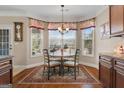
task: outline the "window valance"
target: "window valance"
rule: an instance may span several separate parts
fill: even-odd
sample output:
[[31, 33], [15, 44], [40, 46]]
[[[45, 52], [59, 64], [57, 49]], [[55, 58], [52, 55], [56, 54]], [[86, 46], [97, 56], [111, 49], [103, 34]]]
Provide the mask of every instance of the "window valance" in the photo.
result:
[[[59, 26], [60, 28], [62, 24], [61, 22], [49, 22], [48, 25], [48, 29], [51, 30], [57, 30]], [[67, 28], [69, 28], [71, 30], [76, 30], [77, 28], [77, 23], [75, 22], [66, 22], [62, 23], [64, 24], [64, 29]]]
[[40, 29], [44, 29], [45, 27], [45, 25], [43, 21], [31, 18], [29, 18], [29, 25], [30, 29], [31, 27]]
[[79, 28], [81, 29], [85, 29], [91, 27], [95, 27], [95, 18], [91, 19], [88, 20], [84, 21], [83, 21], [79, 23]]

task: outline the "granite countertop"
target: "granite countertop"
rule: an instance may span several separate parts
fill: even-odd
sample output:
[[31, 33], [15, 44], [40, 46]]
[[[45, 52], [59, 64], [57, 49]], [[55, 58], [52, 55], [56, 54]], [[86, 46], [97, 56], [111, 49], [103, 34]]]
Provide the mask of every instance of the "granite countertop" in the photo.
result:
[[124, 54], [120, 54], [116, 53], [112, 52], [114, 53], [110, 52], [112, 53], [108, 52], [104, 52], [102, 53], [98, 53], [101, 55], [105, 55], [116, 58], [123, 59], [124, 59]]

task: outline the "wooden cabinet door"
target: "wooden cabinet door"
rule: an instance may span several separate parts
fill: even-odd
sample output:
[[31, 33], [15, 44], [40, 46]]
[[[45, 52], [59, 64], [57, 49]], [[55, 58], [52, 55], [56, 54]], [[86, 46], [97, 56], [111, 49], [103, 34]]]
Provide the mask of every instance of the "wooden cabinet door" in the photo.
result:
[[3, 73], [2, 74], [1, 76], [0, 74], [0, 85], [6, 85], [10, 84], [10, 71], [9, 70]]
[[100, 58], [99, 61], [99, 79], [103, 85], [103, 87], [108, 87], [108, 88], [112, 87], [112, 64], [110, 63], [113, 63], [109, 60], [107, 60]]
[[118, 88], [124, 88], [124, 72], [119, 72], [121, 71], [116, 70], [115, 74], [116, 73], [115, 77], [116, 75], [115, 79], [116, 78], [115, 82], [116, 80], [115, 84], [115, 87]]
[[10, 58], [6, 58], [0, 59], [0, 85], [2, 88], [2, 85], [7, 85], [12, 84], [12, 61], [11, 56]]
[[115, 60], [114, 68], [114, 72], [113, 76], [114, 78], [113, 83], [114, 81], [114, 87], [117, 88], [124, 88], [124, 60]]
[[124, 31], [124, 6], [122, 5], [112, 5], [114, 6], [110, 6], [110, 25], [111, 31], [111, 35], [120, 35], [124, 33], [123, 29]]

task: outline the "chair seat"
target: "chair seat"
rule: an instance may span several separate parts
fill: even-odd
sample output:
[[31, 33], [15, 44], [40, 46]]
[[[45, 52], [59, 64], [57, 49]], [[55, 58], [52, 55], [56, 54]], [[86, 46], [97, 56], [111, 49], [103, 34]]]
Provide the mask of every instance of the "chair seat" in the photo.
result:
[[57, 57], [56, 58], [50, 57], [50, 60], [53, 61], [60, 61], [61, 59]]
[[64, 58], [65, 61], [74, 61], [74, 58]]
[[[60, 64], [60, 62], [54, 61], [50, 61], [50, 67], [53, 67], [61, 65]], [[48, 63], [45, 63], [45, 66], [48, 66]]]
[[[71, 67], [75, 66], [75, 64], [74, 66], [75, 62], [71, 61], [66, 61], [65, 63], [64, 61], [64, 66], [73, 66]], [[76, 65], [77, 66], [80, 64], [76, 63]]]

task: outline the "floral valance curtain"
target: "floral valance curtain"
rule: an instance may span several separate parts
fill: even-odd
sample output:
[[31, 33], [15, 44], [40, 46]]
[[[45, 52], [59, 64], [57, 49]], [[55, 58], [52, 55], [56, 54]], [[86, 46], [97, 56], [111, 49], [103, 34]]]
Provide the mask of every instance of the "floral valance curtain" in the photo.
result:
[[95, 27], [95, 18], [91, 19], [88, 20], [84, 21], [83, 21], [79, 23], [79, 28], [81, 29], [85, 29], [91, 27]]
[[29, 26], [30, 28], [34, 27], [32, 28], [44, 29], [45, 27], [45, 25], [43, 21], [31, 18], [29, 18]]
[[[69, 28], [71, 30], [76, 30], [77, 28], [77, 23], [75, 22], [65, 22], [63, 23], [64, 25], [64, 29]], [[57, 30], [59, 26], [60, 28], [62, 25], [62, 23], [60, 22], [49, 22], [48, 27], [49, 30]]]

